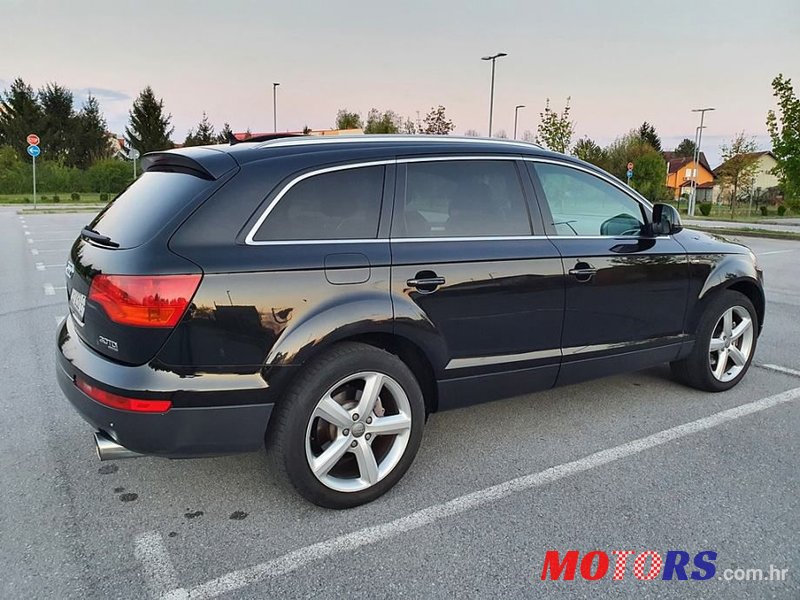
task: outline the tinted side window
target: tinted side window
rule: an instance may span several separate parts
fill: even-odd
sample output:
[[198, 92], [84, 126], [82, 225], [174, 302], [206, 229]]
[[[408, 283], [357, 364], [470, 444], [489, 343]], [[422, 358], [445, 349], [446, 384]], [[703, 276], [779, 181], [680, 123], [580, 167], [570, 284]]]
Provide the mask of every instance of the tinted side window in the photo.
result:
[[406, 196], [402, 211], [396, 211], [393, 229], [394, 237], [426, 237], [530, 235], [532, 230], [516, 166], [512, 161], [469, 160], [408, 163], [406, 169]]
[[312, 176], [297, 183], [279, 200], [253, 238], [257, 241], [358, 239], [377, 238], [384, 178], [384, 166], [373, 166], [341, 170]]
[[543, 188], [557, 234], [566, 236], [637, 235], [644, 223], [641, 206], [632, 198], [617, 188], [598, 177], [572, 168], [544, 163], [535, 163], [535, 169]]

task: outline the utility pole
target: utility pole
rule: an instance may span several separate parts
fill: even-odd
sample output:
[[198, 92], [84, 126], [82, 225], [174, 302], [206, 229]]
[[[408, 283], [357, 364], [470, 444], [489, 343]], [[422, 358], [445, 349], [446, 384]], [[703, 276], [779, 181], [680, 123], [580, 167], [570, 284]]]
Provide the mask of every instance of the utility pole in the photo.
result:
[[514, 128], [513, 139], [517, 140], [517, 133], [518, 115], [519, 109], [524, 108], [525, 108], [525, 105], [518, 105], [515, 107]]

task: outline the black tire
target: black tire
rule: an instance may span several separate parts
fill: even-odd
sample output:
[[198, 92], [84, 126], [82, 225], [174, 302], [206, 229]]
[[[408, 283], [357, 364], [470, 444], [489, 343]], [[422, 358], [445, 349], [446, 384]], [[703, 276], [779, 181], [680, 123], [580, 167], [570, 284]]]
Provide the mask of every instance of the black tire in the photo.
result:
[[[397, 356], [367, 344], [345, 342], [336, 345], [303, 367], [276, 408], [268, 431], [267, 450], [278, 470], [304, 498], [319, 506], [336, 509], [351, 508], [374, 500], [392, 488], [403, 476], [413, 461], [421, 442], [425, 420], [425, 405], [420, 387], [412, 371]], [[343, 492], [328, 487], [314, 475], [306, 456], [306, 436], [309, 423], [317, 404], [326, 392], [343, 379], [366, 370], [387, 375], [399, 384], [408, 399], [411, 413], [411, 429], [405, 450], [396, 466], [381, 479], [366, 489], [359, 491]]]
[[[695, 344], [690, 354], [685, 358], [670, 364], [673, 375], [677, 380], [693, 388], [711, 392], [718, 392], [730, 389], [739, 383], [748, 371], [756, 350], [758, 335], [758, 318], [757, 313], [750, 299], [742, 293], [731, 290], [723, 290], [710, 299], [697, 326]], [[736, 377], [726, 382], [717, 379], [712, 372], [709, 360], [709, 347], [714, 329], [722, 315], [729, 309], [737, 306], [742, 307], [749, 313], [754, 331], [751, 350], [744, 367]]]

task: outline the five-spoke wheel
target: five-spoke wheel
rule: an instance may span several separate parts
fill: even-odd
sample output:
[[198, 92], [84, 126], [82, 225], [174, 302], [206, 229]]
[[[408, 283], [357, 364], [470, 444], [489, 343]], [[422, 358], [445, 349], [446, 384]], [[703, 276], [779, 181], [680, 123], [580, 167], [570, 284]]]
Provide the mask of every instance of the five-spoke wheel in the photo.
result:
[[373, 500], [390, 489], [403, 475], [412, 462], [420, 443], [425, 416], [425, 407], [420, 387], [413, 373], [399, 357], [377, 348], [359, 343], [346, 342], [335, 346], [306, 366], [277, 408], [268, 437], [271, 453], [294, 487], [306, 498], [322, 506], [337, 508], [351, 507]]

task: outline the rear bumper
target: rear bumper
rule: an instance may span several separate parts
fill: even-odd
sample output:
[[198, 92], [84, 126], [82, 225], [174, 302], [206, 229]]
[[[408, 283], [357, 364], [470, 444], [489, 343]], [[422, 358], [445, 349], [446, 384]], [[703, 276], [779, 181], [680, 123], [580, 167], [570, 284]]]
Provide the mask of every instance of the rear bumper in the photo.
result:
[[[225, 376], [196, 374], [188, 377], [150, 366], [125, 366], [114, 363], [93, 352], [75, 335], [71, 318], [67, 317], [58, 330], [56, 365], [58, 383], [68, 400], [88, 423], [124, 447], [137, 453], [179, 458], [253, 451], [263, 447], [267, 425], [275, 402], [253, 402], [254, 398], [270, 400], [274, 392], [259, 374]], [[118, 394], [152, 392], [168, 394], [173, 400], [173, 408], [162, 414], [147, 414], [115, 409], [96, 402], [74, 384], [77, 375]], [[201, 405], [186, 406], [187, 402]]]

